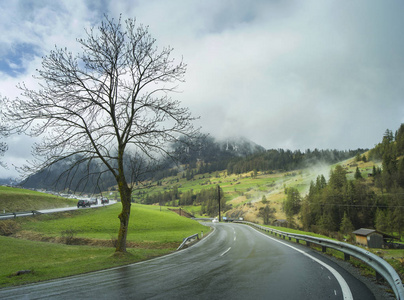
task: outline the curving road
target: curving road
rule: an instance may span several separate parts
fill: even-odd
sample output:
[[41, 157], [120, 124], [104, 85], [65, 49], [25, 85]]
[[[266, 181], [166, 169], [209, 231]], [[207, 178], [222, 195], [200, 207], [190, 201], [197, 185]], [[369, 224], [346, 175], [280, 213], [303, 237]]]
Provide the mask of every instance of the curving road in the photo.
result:
[[373, 295], [363, 283], [323, 256], [307, 247], [271, 237], [257, 231], [246, 225], [227, 223], [229, 224], [216, 223], [214, 232], [200, 242], [189, 248], [166, 256], [136, 264], [48, 282], [11, 289], [0, 290], [0, 299], [191, 299], [335, 299], [374, 299]]
[[[91, 205], [91, 207], [84, 208], [82, 207], [78, 208], [77, 206], [66, 207], [62, 208], [55, 208], [51, 209], [35, 210], [35, 211], [41, 214], [47, 214], [60, 212], [76, 210], [81, 209], [88, 209], [105, 206], [111, 205], [116, 203], [118, 202], [114, 200], [110, 200], [109, 203], [105, 204], [101, 204], [101, 203], [95, 205]], [[31, 212], [25, 212], [27, 213], [20, 212], [16, 212], [16, 215], [1, 215], [1, 212], [0, 215], [0, 220], [13, 219], [11, 218], [22, 217], [33, 216], [32, 210]]]

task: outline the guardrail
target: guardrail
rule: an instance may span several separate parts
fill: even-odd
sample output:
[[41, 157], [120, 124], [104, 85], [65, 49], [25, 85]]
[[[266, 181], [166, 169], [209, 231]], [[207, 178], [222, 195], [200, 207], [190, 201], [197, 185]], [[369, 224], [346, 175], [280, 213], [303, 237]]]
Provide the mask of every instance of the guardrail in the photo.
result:
[[391, 287], [397, 299], [404, 300], [404, 289], [403, 284], [399, 276], [393, 267], [383, 259], [376, 255], [364, 249], [347, 243], [321, 238], [314, 237], [306, 235], [296, 234], [284, 232], [274, 229], [258, 225], [254, 223], [245, 221], [234, 221], [237, 223], [242, 223], [247, 224], [264, 231], [277, 235], [285, 240], [287, 236], [290, 241], [293, 237], [298, 244], [300, 240], [305, 241], [308, 246], [312, 243], [322, 246], [322, 252], [326, 252], [327, 248], [335, 249], [344, 253], [344, 259], [349, 260], [351, 255], [359, 259], [374, 269], [376, 273], [376, 278], [383, 277]]
[[196, 238], [197, 239], [199, 239], [198, 233], [193, 235], [192, 235], [188, 237], [184, 238], [182, 244], [176, 249], [178, 250], [182, 249], [188, 241], [192, 240]]
[[41, 212], [34, 210], [30, 211], [20, 212], [0, 213], [0, 219], [15, 218], [18, 216], [28, 216], [32, 215], [33, 216], [41, 214]]

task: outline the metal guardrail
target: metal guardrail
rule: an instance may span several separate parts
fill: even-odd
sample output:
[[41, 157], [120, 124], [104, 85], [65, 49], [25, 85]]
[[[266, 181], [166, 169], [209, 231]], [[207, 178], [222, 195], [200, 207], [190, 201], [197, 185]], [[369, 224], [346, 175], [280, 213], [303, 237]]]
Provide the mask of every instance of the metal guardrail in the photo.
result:
[[184, 238], [182, 243], [177, 249], [177, 251], [181, 249], [185, 246], [186, 242], [190, 241], [191, 240], [197, 238], [195, 239], [199, 239], [198, 233], [193, 235], [192, 235], [188, 237]]
[[42, 214], [41, 212], [34, 210], [30, 211], [20, 212], [0, 213], [0, 219], [15, 218], [19, 216], [28, 216], [32, 215], [33, 216], [37, 215]]
[[335, 249], [344, 253], [344, 259], [349, 260], [351, 255], [359, 259], [371, 267], [376, 271], [376, 278], [383, 277], [388, 283], [394, 292], [397, 299], [404, 300], [404, 286], [399, 276], [393, 267], [383, 259], [376, 255], [364, 249], [347, 243], [321, 238], [298, 234], [289, 233], [266, 227], [261, 226], [251, 222], [243, 221], [234, 221], [237, 223], [242, 223], [250, 225], [259, 229], [279, 236], [284, 239], [288, 237], [290, 241], [293, 237], [298, 244], [300, 240], [305, 241], [309, 245], [311, 243], [319, 245], [322, 247], [322, 252], [325, 252], [327, 248]]

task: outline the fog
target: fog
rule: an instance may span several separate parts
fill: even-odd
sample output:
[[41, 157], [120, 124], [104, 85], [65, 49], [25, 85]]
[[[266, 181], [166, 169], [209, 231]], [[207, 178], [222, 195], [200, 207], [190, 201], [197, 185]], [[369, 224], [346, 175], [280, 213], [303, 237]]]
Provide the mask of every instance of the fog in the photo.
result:
[[[404, 120], [404, 62], [403, 1], [397, 1], [286, 1], [221, 1], [209, 0], [200, 2], [180, 0], [166, 1], [87, 1], [83, 0], [47, 1], [2, 1], [0, 8], [2, 14], [0, 44], [0, 94], [11, 99], [20, 94], [15, 87], [19, 81], [35, 88], [35, 70], [40, 68], [41, 58], [56, 46], [74, 52], [81, 51], [76, 39], [85, 36], [84, 28], [98, 25], [104, 14], [116, 18], [136, 17], [137, 22], [148, 26], [159, 47], [170, 45], [175, 48], [173, 56], [189, 64], [185, 82], [179, 86], [181, 93], [171, 95], [190, 109], [194, 115], [201, 117], [197, 124], [215, 137], [244, 136], [265, 148], [304, 149], [344, 149], [371, 148], [380, 141], [386, 129], [396, 130]], [[25, 135], [6, 139], [10, 149], [3, 159], [9, 166], [9, 170], [1, 170], [1, 177], [16, 175], [12, 165], [19, 165], [30, 157], [30, 141]]]

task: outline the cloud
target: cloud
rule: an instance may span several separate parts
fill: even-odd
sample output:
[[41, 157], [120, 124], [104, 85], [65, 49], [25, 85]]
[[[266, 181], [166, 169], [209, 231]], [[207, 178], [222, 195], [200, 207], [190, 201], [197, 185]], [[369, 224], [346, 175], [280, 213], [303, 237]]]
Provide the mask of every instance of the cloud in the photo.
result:
[[74, 52], [81, 51], [75, 39], [85, 35], [84, 29], [98, 24], [104, 14], [116, 18], [136, 17], [137, 21], [148, 26], [159, 47], [174, 46], [174, 56], [188, 63], [186, 82], [179, 87], [183, 93], [172, 95], [201, 117], [200, 123], [205, 131], [221, 137], [240, 134], [267, 148], [312, 149], [348, 149], [372, 147], [380, 141], [386, 129], [396, 130], [404, 120], [404, 104], [402, 97], [404, 90], [404, 38], [402, 13], [404, 5], [401, 1], [382, 2], [378, 1], [278, 1], [256, 0], [247, 2], [227, 0], [189, 1], [185, 0], [165, 1], [101, 1], [67, 0], [63, 1], [10, 1], [0, 4], [0, 11], [2, 15], [0, 43], [0, 93], [4, 96], [17, 97], [16, 83], [22, 81], [35, 85], [31, 77], [40, 66], [41, 58], [56, 46], [65, 47]]

